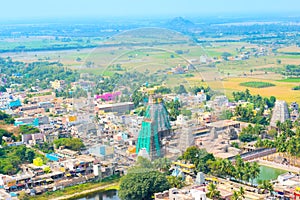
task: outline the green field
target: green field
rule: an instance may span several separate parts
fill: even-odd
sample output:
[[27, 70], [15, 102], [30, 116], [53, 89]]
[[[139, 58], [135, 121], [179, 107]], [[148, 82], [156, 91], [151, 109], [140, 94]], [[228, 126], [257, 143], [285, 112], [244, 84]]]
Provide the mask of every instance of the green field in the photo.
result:
[[249, 82], [244, 82], [239, 84], [242, 86], [256, 88], [261, 88], [272, 87], [276, 85], [268, 82], [263, 82], [251, 81]]
[[287, 82], [296, 83], [300, 83], [300, 78], [286, 78], [288, 79], [277, 80], [280, 82]]

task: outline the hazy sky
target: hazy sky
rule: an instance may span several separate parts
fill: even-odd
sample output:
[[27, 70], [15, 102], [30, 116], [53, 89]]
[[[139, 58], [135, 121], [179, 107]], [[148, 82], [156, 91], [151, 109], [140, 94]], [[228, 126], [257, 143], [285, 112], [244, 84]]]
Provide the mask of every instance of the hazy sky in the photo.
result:
[[294, 14], [300, 11], [300, 0], [4, 0], [1, 1], [0, 14], [0, 20], [18, 19], [37, 18], [60, 18], [71, 17], [75, 18], [80, 17], [91, 17], [138, 16], [157, 16], [161, 15], [170, 16], [206, 15], [232, 14], [265, 13], [289, 13]]

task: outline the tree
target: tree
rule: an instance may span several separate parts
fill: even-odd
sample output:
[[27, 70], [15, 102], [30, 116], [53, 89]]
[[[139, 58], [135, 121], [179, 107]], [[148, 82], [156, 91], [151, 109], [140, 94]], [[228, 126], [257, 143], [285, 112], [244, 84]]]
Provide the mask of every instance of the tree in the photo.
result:
[[171, 163], [170, 159], [163, 157], [165, 158], [159, 158], [153, 161], [155, 162], [153, 164], [155, 168], [160, 170], [162, 172], [166, 172], [170, 169], [171, 165]]
[[169, 102], [166, 102], [166, 107], [169, 113], [170, 119], [171, 121], [175, 121], [177, 117], [178, 115], [179, 117], [180, 112], [179, 108], [181, 107], [180, 102], [176, 99], [175, 101], [173, 100]]
[[238, 192], [239, 196], [243, 199], [245, 198], [245, 191], [243, 187], [240, 187]]
[[196, 166], [196, 170], [199, 171], [206, 173], [207, 173], [210, 171], [209, 166], [210, 161], [214, 161], [215, 159], [213, 155], [213, 154], [208, 153], [206, 150], [197, 148], [196, 146], [191, 146], [193, 147], [188, 147], [181, 157], [181, 159], [185, 160], [195, 165]]
[[161, 192], [169, 189], [170, 187], [169, 183], [166, 177], [161, 173], [157, 171], [150, 171], [152, 172], [144, 173], [129, 173], [121, 178], [120, 182], [119, 197], [123, 200], [146, 200], [151, 199], [151, 198], [155, 192]]
[[257, 162], [252, 162], [250, 166], [250, 176], [252, 184], [253, 186], [253, 180], [259, 176], [260, 172], [260, 167]]
[[72, 150], [77, 151], [84, 147], [84, 145], [81, 139], [77, 138], [62, 138], [54, 140], [54, 143], [57, 149], [58, 148], [61, 146], [65, 146], [64, 147]]
[[217, 186], [215, 184], [211, 183], [208, 185], [208, 191], [207, 196], [212, 199], [219, 199], [221, 196], [220, 191], [217, 190]]
[[274, 189], [273, 188], [272, 182], [271, 184], [270, 181], [266, 180], [263, 180], [262, 182], [258, 187], [263, 190], [263, 193], [266, 193], [267, 191], [271, 193]]
[[281, 65], [279, 64], [281, 64], [281, 60], [279, 59], [276, 60], [277, 64]]
[[137, 160], [135, 164], [136, 167], [151, 169], [153, 168], [153, 165], [150, 160], [141, 156], [138, 156]]
[[21, 133], [24, 134], [30, 134], [39, 133], [40, 131], [39, 129], [33, 126], [27, 125], [20, 125], [19, 128]]
[[231, 199], [232, 200], [241, 200], [245, 198], [245, 191], [243, 187], [240, 187], [238, 191], [234, 191], [232, 196]]
[[191, 118], [192, 114], [192, 111], [191, 110], [183, 109], [181, 110], [181, 114], [188, 117], [189, 118]]
[[30, 196], [29, 195], [24, 192], [26, 191], [21, 191], [20, 193], [19, 191], [18, 199], [25, 200], [29, 200], [30, 198]]
[[221, 56], [222, 56], [223, 59], [227, 61], [228, 59], [228, 57], [232, 56], [232, 54], [228, 52], [223, 52]]
[[182, 94], [187, 93], [186, 89], [185, 89], [184, 85], [182, 85], [174, 87], [174, 92], [177, 94]]
[[35, 156], [35, 152], [31, 149], [27, 149], [26, 154], [26, 158], [31, 164]]
[[233, 200], [240, 200], [240, 197], [238, 191], [234, 191], [233, 194], [230, 199]]
[[170, 187], [174, 188], [178, 188], [179, 189], [185, 186], [185, 184], [183, 180], [181, 178], [173, 176], [167, 176], [168, 184], [169, 182]]
[[232, 111], [228, 110], [223, 110], [219, 118], [222, 120], [229, 119], [230, 119], [234, 116], [233, 115]]

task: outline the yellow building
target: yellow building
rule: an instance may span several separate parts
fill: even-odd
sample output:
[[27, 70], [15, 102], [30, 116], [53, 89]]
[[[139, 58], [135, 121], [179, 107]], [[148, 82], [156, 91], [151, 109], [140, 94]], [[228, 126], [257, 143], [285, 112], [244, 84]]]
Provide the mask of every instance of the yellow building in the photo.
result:
[[65, 85], [65, 81], [63, 80], [56, 80], [51, 82], [51, 87], [54, 89], [60, 89], [64, 87]]

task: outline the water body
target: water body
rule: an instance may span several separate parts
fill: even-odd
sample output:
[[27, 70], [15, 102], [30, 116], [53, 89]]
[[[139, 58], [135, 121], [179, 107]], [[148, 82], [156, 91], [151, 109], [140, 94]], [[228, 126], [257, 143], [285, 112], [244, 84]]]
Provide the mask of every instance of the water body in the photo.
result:
[[107, 191], [101, 192], [85, 195], [87, 196], [80, 198], [74, 200], [120, 200], [120, 197], [119, 199], [118, 194], [116, 190], [109, 190]]
[[272, 180], [277, 179], [278, 176], [287, 172], [287, 171], [281, 169], [273, 168], [267, 166], [261, 165], [260, 168], [260, 173], [257, 179], [254, 179], [253, 183], [255, 184], [259, 184], [261, 181], [266, 180]]

